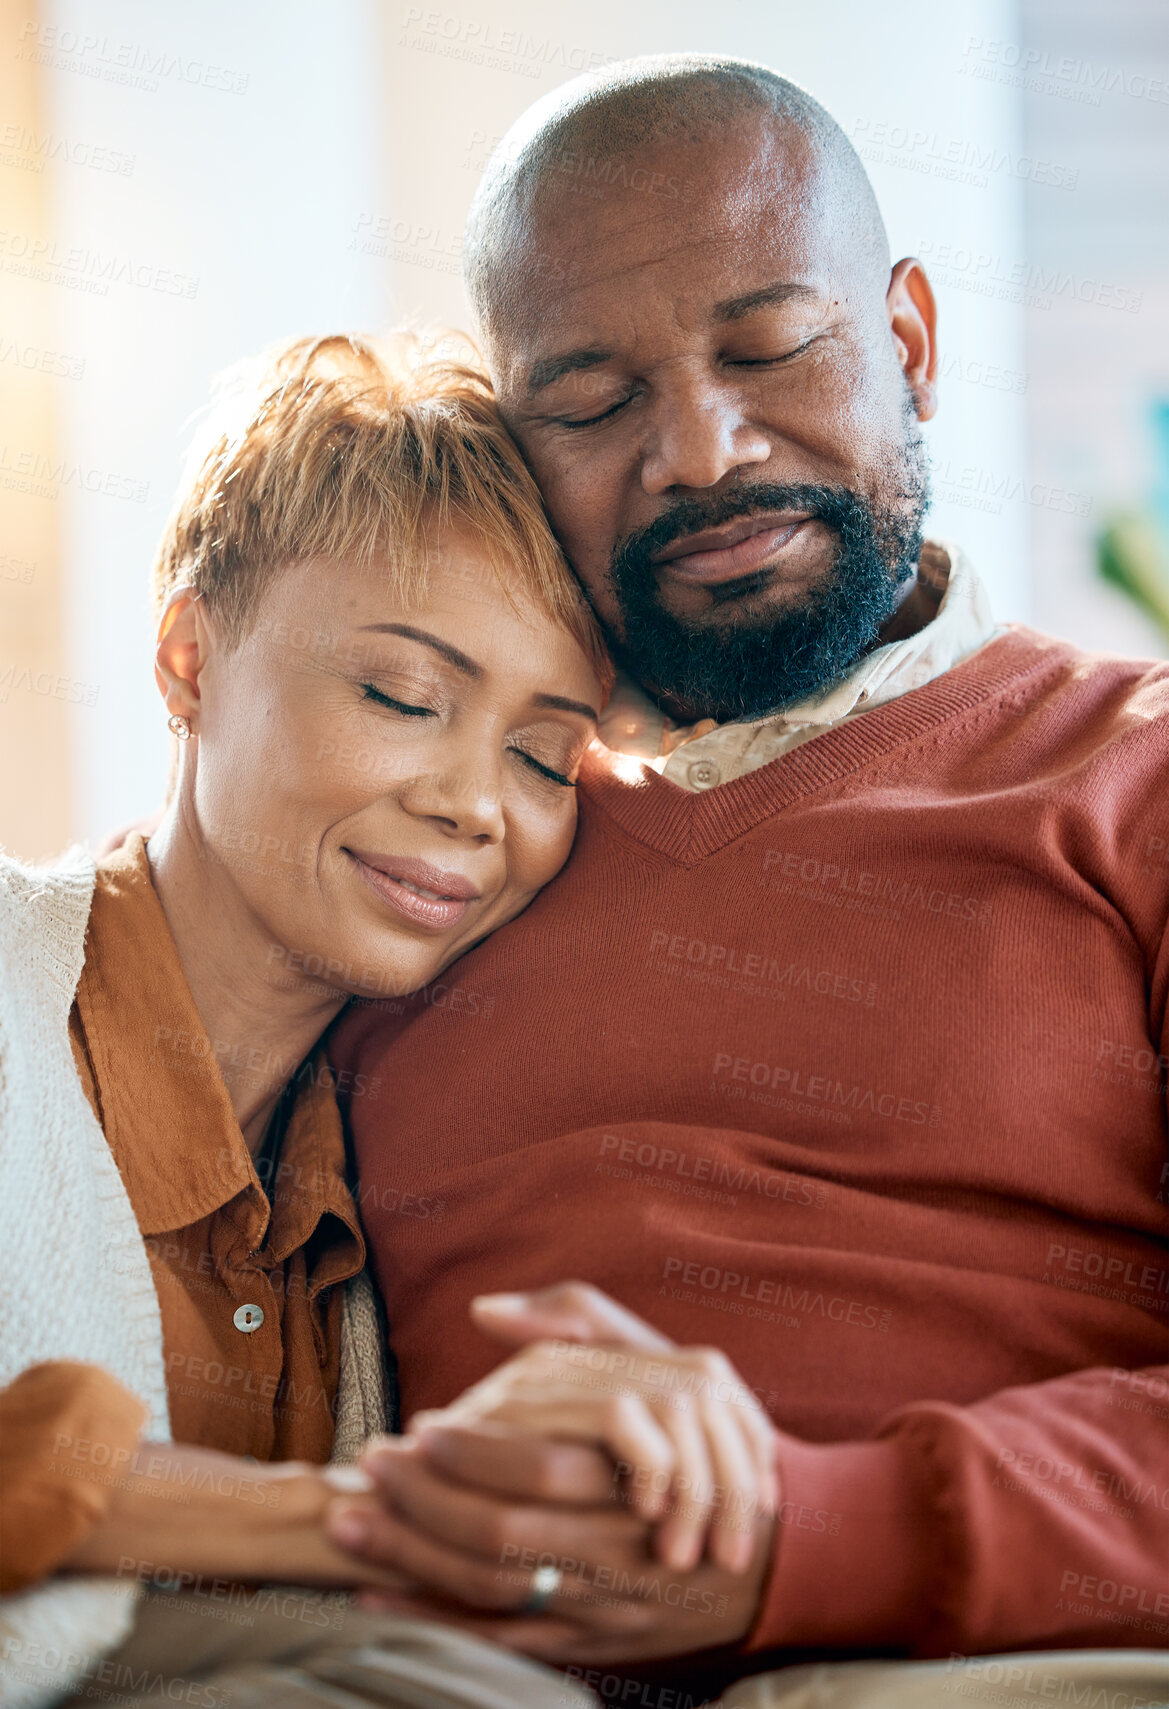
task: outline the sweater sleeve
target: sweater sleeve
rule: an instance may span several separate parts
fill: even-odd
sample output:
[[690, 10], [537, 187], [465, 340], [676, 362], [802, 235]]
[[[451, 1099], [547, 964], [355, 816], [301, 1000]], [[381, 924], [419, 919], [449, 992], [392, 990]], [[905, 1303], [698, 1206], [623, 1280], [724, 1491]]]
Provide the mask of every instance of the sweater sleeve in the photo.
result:
[[747, 1648], [875, 1648], [922, 1657], [1055, 1647], [1166, 1647], [1169, 1639], [1169, 1367], [1143, 1370], [1095, 1369], [1000, 1392], [970, 1406], [918, 1403], [891, 1415], [868, 1442], [819, 1445], [782, 1437], [778, 1453], [782, 1498], [770, 1576]]
[[33, 1584], [59, 1567], [106, 1512], [117, 1468], [131, 1462], [147, 1412], [142, 1402], [111, 1375], [96, 1365], [59, 1361], [30, 1367], [0, 1392], [0, 1593], [11, 1593]]

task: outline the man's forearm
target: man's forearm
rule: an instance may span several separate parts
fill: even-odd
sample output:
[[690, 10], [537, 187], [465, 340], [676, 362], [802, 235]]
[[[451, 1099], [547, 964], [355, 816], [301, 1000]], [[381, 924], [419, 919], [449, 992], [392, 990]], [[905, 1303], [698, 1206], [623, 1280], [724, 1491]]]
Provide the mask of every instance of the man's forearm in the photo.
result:
[[867, 1442], [816, 1445], [784, 1437], [777, 1448], [782, 1494], [775, 1530], [773, 1566], [749, 1646], [757, 1650], [794, 1646], [813, 1649], [873, 1645], [921, 1657], [1041, 1647], [1140, 1645], [1159, 1647], [1169, 1642], [1169, 1595], [1164, 1586], [1169, 1547], [1169, 1443], [1164, 1396], [1169, 1393], [1169, 1371], [1090, 1370], [1000, 1392], [968, 1406], [921, 1402], [901, 1409]]

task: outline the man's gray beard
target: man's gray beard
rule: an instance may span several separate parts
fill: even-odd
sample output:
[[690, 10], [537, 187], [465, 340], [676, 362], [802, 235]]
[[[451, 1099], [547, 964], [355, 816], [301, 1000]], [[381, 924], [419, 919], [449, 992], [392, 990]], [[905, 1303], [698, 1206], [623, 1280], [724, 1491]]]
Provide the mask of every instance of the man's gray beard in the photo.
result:
[[[882, 509], [846, 487], [756, 484], [740, 486], [716, 500], [683, 500], [616, 549], [609, 569], [610, 586], [621, 613], [622, 634], [608, 633], [611, 647], [622, 666], [652, 694], [682, 716], [732, 722], [758, 719], [824, 691], [845, 675], [872, 646], [899, 603], [899, 590], [915, 570], [922, 546], [922, 522], [928, 502], [928, 480], [923, 447], [915, 431], [902, 464], [901, 508]], [[752, 622], [743, 618], [697, 625], [673, 616], [661, 602], [652, 555], [690, 534], [761, 510], [807, 513], [833, 533], [838, 545], [828, 579], [804, 605]]]

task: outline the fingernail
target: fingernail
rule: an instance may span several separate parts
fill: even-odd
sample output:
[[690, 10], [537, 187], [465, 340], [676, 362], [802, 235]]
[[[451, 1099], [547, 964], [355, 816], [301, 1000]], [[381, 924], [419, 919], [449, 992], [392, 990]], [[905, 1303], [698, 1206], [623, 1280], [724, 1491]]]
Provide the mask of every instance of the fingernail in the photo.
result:
[[473, 1299], [472, 1305], [477, 1308], [485, 1307], [490, 1310], [508, 1314], [517, 1315], [527, 1308], [526, 1296], [516, 1293], [494, 1293], [477, 1296]]
[[328, 1528], [332, 1538], [344, 1547], [358, 1550], [367, 1543], [370, 1532], [369, 1520], [366, 1514], [358, 1509], [342, 1509], [329, 1515]]

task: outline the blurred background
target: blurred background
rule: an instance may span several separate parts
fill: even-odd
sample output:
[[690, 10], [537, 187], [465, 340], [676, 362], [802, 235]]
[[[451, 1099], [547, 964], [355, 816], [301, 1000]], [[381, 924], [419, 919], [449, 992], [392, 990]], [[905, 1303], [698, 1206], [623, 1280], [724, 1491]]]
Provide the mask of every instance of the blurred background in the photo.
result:
[[174, 490], [190, 425], [217, 369], [288, 334], [466, 321], [458, 259], [464, 211], [493, 143], [529, 102], [577, 73], [635, 52], [709, 50], [762, 60], [804, 85], [833, 111], [865, 158], [883, 207], [895, 256], [918, 254], [933, 278], [941, 310], [941, 412], [928, 431], [934, 470], [933, 533], [959, 540], [975, 557], [1001, 619], [1025, 621], [1096, 649], [1169, 656], [1169, 139], [1169, 47], [1164, 0], [897, 0], [883, 8], [864, 0], [603, 0], [212, 0], [0, 0], [0, 844], [29, 859], [102, 834], [161, 804], [171, 742], [153, 681], [148, 569]]

